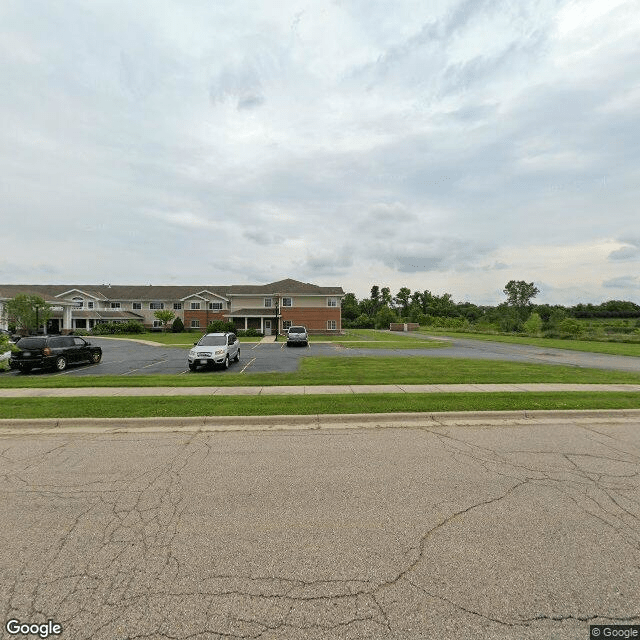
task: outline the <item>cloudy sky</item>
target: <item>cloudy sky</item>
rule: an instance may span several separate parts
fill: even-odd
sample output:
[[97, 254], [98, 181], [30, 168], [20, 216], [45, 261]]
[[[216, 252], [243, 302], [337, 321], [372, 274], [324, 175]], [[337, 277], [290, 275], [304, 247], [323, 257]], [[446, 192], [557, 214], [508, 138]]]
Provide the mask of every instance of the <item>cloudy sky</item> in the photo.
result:
[[372, 284], [451, 293], [455, 299], [491, 304], [504, 300], [503, 285], [511, 279], [534, 281], [541, 291], [538, 302], [569, 304], [617, 299], [640, 301], [640, 0], [357, 0], [268, 2], [196, 0], [3, 0], [0, 4], [0, 203], [3, 243], [0, 252], [0, 283], [230, 284], [261, 283], [288, 277], [367, 295]]

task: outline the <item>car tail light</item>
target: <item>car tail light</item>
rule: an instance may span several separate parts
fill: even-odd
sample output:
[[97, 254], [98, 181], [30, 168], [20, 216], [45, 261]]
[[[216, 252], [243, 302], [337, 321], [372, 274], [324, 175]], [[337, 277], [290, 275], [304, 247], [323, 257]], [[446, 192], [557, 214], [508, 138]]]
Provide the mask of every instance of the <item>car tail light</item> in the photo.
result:
[[46, 356], [52, 355], [51, 354], [51, 349], [49, 347], [45, 347], [43, 350], [43, 354]]

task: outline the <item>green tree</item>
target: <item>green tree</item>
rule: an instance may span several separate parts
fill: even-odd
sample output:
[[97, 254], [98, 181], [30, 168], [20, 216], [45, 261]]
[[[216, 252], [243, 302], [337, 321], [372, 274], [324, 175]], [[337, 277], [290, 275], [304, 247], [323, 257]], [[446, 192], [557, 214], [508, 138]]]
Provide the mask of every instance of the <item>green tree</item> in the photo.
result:
[[166, 332], [169, 323], [175, 318], [175, 314], [173, 311], [166, 309], [162, 309], [154, 312], [154, 316], [163, 324], [163, 331]]
[[357, 299], [354, 293], [347, 293], [342, 300], [341, 311], [342, 318], [345, 320], [352, 321], [356, 319], [360, 315], [360, 311]]
[[51, 307], [44, 299], [36, 295], [18, 294], [13, 299], [9, 300], [5, 303], [5, 311], [10, 322], [14, 323], [19, 330], [30, 332], [36, 331], [41, 326], [46, 324], [52, 314]]
[[406, 287], [402, 287], [395, 296], [394, 301], [396, 305], [399, 309], [401, 316], [406, 317], [408, 314], [409, 304], [410, 306], [411, 293], [410, 289]]
[[398, 320], [396, 313], [393, 310], [386, 306], [382, 306], [377, 312], [375, 318], [375, 329], [388, 329], [390, 323], [397, 322]]
[[184, 324], [181, 318], [180, 317], [176, 317], [173, 322], [172, 325], [172, 332], [175, 333], [180, 333], [184, 332]]
[[533, 311], [527, 320], [523, 325], [523, 330], [527, 333], [535, 335], [539, 335], [542, 329], [543, 323], [542, 319], [538, 313], [534, 312]]
[[522, 319], [528, 315], [528, 311], [531, 305], [531, 300], [540, 292], [533, 282], [529, 283], [522, 281], [510, 280], [505, 286], [503, 291], [507, 296], [507, 304], [511, 307], [517, 310], [519, 316]]

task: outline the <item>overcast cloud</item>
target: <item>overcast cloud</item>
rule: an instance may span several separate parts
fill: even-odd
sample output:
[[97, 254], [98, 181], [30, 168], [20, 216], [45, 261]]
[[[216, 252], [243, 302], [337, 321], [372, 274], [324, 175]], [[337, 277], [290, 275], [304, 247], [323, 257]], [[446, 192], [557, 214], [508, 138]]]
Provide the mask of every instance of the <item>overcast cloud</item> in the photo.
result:
[[214, 3], [207, 0], [28, 0], [4, 0], [0, 5], [0, 188], [3, 242], [0, 257], [0, 283], [229, 284], [258, 283], [289, 277], [368, 295], [371, 284], [451, 293], [454, 299], [493, 304], [504, 300], [503, 285], [513, 278], [536, 282], [542, 302], [570, 304], [616, 298], [640, 301], [640, 9], [639, 0], [443, 0], [398, 2], [361, 0]]

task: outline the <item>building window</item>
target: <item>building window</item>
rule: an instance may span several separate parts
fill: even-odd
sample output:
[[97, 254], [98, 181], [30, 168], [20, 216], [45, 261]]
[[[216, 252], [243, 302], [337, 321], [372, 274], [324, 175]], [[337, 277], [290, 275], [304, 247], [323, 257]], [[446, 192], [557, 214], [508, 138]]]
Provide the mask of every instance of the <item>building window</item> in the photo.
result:
[[119, 302], [112, 302], [110, 305], [111, 309], [120, 309], [121, 307], [121, 303]]
[[141, 310], [142, 308], [142, 303], [140, 302], [133, 302], [132, 305], [132, 309], [135, 310]]
[[290, 297], [283, 297], [282, 300], [282, 306], [285, 307], [292, 307], [292, 298]]
[[199, 328], [200, 326], [200, 320], [198, 319], [192, 319], [191, 322], [191, 328]]
[[156, 320], [153, 321], [153, 327], [155, 328], [162, 327], [163, 325], [162, 321], [156, 319]]
[[264, 298], [264, 307], [267, 308], [271, 308], [272, 306], [272, 298]]
[[337, 328], [336, 324], [336, 320], [328, 320], [327, 323], [327, 330], [336, 330]]
[[74, 297], [72, 300], [74, 304], [74, 308], [83, 308], [83, 298], [79, 297]]
[[190, 309], [193, 310], [200, 310], [201, 307], [199, 302], [191, 302], [190, 305]]
[[87, 308], [90, 309], [94, 309], [94, 302], [92, 301], [88, 301], [87, 304]]
[[148, 307], [152, 310], [159, 310], [164, 309], [164, 303], [160, 302], [151, 302]]
[[284, 320], [282, 324], [284, 332], [285, 331], [287, 331], [292, 325], [292, 321], [288, 320]]
[[329, 297], [331, 298], [327, 298], [327, 306], [330, 307], [337, 307], [338, 305], [337, 298]]
[[182, 303], [178, 302], [177, 303], [173, 303], [173, 309], [176, 310], [181, 310], [182, 308]]
[[209, 309], [212, 310], [222, 310], [223, 306], [222, 303], [218, 302], [213, 302], [209, 303]]

